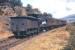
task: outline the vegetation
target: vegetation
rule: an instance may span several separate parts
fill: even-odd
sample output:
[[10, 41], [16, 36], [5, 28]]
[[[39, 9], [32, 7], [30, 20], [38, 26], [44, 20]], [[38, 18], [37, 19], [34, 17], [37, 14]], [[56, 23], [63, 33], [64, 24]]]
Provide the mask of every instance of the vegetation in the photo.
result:
[[17, 6], [15, 5], [19, 6], [22, 6], [21, 0], [0, 0], [0, 3], [9, 3], [13, 6]]
[[0, 8], [0, 15], [2, 15], [4, 13]]
[[65, 29], [65, 27], [61, 27], [63, 28], [58, 28], [44, 33], [43, 34], [39, 34], [39, 35], [29, 39], [29, 40], [26, 41], [14, 47], [9, 49], [10, 50], [61, 50], [66, 44], [66, 42], [68, 38], [68, 33]]
[[10, 3], [14, 6], [18, 5], [16, 6], [22, 6], [21, 0], [10, 0]]
[[4, 3], [10, 1], [8, 0], [0, 0], [0, 3]]
[[70, 37], [68, 43], [68, 45], [63, 49], [66, 50], [75, 50], [75, 22], [74, 22], [70, 24], [69, 24], [67, 28], [67, 29], [70, 33]]

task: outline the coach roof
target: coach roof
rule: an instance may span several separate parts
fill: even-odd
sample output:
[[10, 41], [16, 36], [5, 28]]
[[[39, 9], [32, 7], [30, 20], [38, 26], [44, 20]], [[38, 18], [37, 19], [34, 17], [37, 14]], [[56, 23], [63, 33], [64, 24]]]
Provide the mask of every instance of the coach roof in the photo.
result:
[[39, 19], [32, 16], [17, 16], [15, 17], [9, 17], [12, 19], [28, 19], [37, 20]]

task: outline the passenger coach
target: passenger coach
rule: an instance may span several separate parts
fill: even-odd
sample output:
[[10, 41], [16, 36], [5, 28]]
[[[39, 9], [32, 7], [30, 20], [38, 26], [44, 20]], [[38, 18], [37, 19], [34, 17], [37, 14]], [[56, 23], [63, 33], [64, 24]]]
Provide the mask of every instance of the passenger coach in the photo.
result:
[[37, 34], [38, 34], [38, 30], [39, 24], [38, 23], [38, 19], [30, 16], [23, 16], [19, 17], [10, 17], [11, 21], [10, 24], [11, 22], [11, 31], [14, 33], [15, 37], [23, 37], [32, 35], [36, 33]]

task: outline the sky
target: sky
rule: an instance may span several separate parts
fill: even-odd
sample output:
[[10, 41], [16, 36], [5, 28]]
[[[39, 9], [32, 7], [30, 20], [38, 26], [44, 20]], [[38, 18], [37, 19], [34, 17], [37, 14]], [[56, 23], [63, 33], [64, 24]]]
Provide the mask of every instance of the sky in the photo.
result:
[[23, 6], [27, 6], [25, 5], [30, 4], [34, 7], [32, 8], [39, 8], [40, 11], [43, 12], [51, 13], [52, 14], [54, 18], [62, 18], [72, 14], [75, 14], [75, 0], [22, 0]]

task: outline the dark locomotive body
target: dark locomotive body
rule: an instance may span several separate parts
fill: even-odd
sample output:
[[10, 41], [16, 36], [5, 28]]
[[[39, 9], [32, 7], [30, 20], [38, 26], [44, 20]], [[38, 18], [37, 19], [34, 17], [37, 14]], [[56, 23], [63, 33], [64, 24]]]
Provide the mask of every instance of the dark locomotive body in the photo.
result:
[[65, 26], [66, 25], [66, 21], [61, 20], [52, 18], [48, 18], [43, 20], [42, 21], [40, 25], [40, 31], [47, 31], [58, 27]]
[[40, 14], [37, 16], [40, 20], [40, 24], [41, 23], [39, 27], [41, 28], [38, 30], [42, 31], [46, 31], [50, 30], [54, 28], [60, 27], [66, 25], [66, 21], [53, 18], [52, 17], [50, 14]]
[[54, 28], [66, 25], [66, 21], [56, 19], [45, 16], [40, 16], [40, 19], [38, 16], [38, 18], [31, 16], [20, 16], [18, 17], [10, 17], [11, 21], [10, 24], [11, 22], [11, 31], [14, 33], [15, 37], [19, 37], [19, 38], [23, 37], [30, 36], [37, 34], [40, 32], [47, 31]]

